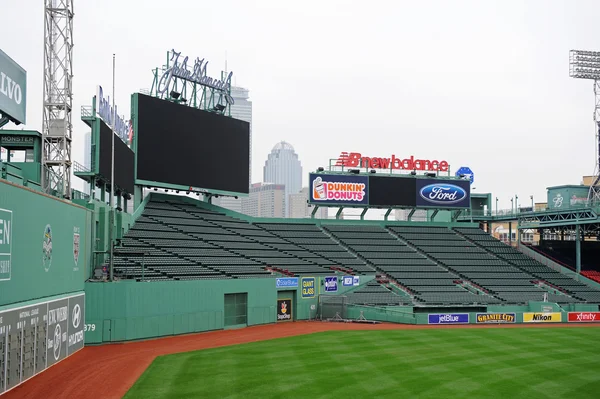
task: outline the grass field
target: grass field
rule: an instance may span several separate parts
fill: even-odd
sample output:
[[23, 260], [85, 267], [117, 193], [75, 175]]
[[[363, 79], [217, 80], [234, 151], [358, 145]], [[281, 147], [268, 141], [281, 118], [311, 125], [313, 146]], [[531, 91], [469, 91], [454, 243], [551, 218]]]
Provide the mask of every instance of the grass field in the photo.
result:
[[600, 398], [600, 328], [497, 328], [492, 329], [441, 329], [378, 331], [349, 331], [321, 333], [159, 357], [152, 364], [124, 398], [416, 398]]

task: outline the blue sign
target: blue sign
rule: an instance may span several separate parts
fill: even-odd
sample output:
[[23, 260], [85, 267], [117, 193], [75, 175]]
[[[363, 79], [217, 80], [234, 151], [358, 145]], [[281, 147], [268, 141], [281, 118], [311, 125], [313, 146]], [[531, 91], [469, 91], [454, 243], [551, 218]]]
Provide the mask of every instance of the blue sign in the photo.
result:
[[368, 205], [368, 176], [352, 175], [311, 173], [309, 177], [310, 187], [311, 191], [309, 197], [310, 203], [322, 206], [357, 205]]
[[470, 185], [468, 181], [454, 180], [447, 181], [426, 179], [416, 179], [416, 205], [420, 206], [442, 208], [470, 208]]
[[333, 276], [329, 277], [325, 277], [325, 291], [328, 292], [336, 292], [338, 288], [338, 281], [337, 276]]
[[469, 181], [471, 185], [474, 183], [474, 175], [472, 171], [469, 167], [462, 167], [457, 170], [457, 171], [455, 175], [458, 177], [462, 176], [461, 175]]
[[297, 276], [292, 278], [277, 278], [276, 281], [276, 288], [293, 288], [298, 287], [298, 280]]
[[343, 286], [358, 286], [359, 284], [359, 276], [344, 276], [343, 279]]
[[469, 324], [469, 313], [463, 313], [461, 314], [428, 314], [428, 324]]

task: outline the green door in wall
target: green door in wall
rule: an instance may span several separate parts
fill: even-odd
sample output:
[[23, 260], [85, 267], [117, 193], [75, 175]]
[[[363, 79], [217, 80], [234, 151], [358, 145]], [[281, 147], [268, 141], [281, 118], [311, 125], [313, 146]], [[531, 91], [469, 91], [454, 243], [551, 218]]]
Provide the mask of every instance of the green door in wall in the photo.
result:
[[247, 326], [247, 293], [237, 293], [233, 294], [224, 294], [224, 327]]

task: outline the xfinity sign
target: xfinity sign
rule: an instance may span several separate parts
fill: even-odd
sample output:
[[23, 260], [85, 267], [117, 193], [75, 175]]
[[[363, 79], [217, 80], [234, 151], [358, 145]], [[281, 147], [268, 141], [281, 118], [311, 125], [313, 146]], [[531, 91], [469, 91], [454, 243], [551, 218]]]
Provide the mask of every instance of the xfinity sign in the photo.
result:
[[16, 124], [22, 124], [26, 123], [26, 71], [0, 49], [0, 113], [2, 117], [7, 117]]
[[[129, 122], [123, 119], [118, 113], [116, 104], [115, 106], [114, 115], [110, 96], [105, 99], [102, 86], [98, 86], [97, 91], [97, 114], [108, 126], [113, 127], [116, 134], [122, 140], [127, 143], [129, 135]], [[116, 121], [113, 126], [113, 116], [116, 116]]]

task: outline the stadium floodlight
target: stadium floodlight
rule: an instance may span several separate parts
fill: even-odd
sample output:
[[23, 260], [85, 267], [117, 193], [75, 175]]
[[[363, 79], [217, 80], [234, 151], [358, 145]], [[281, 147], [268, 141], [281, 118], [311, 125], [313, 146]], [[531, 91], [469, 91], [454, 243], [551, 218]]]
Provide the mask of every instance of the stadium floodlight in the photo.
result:
[[596, 80], [600, 80], [600, 52], [591, 51], [571, 50], [569, 56], [570, 61], [569, 66], [569, 71], [570, 77], [576, 78]]
[[574, 78], [592, 80], [594, 81], [594, 85], [595, 105], [593, 118], [596, 136], [596, 144], [595, 149], [596, 151], [595, 168], [588, 196], [588, 203], [600, 203], [600, 52], [596, 51], [574, 50], [569, 51], [569, 75]]

